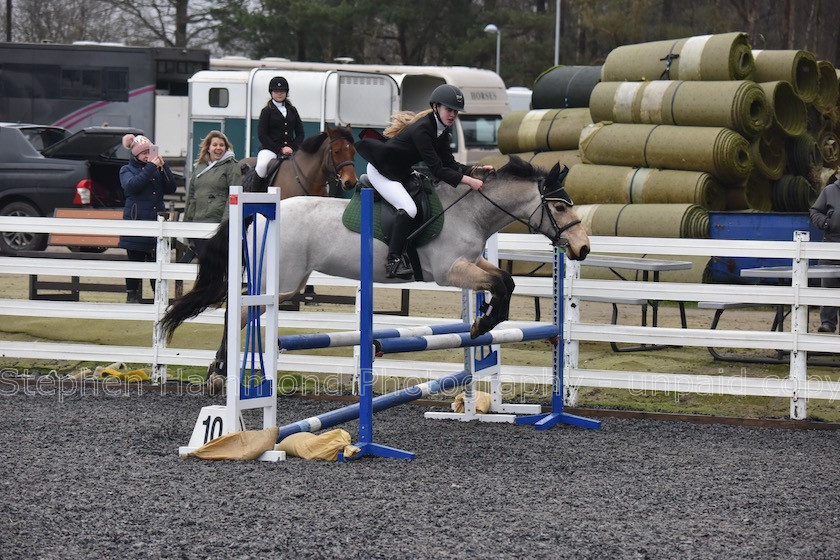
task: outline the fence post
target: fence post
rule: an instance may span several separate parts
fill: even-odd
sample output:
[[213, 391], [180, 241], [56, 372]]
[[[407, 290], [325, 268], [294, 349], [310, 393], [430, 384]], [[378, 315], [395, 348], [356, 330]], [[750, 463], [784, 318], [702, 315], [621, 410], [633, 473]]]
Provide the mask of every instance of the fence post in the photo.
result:
[[156, 274], [154, 294], [154, 306], [155, 316], [153, 328], [153, 342], [152, 382], [156, 384], [165, 384], [167, 380], [167, 365], [159, 362], [160, 351], [166, 349], [166, 337], [160, 325], [160, 321], [165, 312], [169, 302], [168, 280], [164, 279], [163, 270], [164, 266], [171, 263], [171, 247], [169, 237], [164, 234], [164, 216], [158, 216], [158, 231], [156, 251]]
[[810, 241], [809, 232], [805, 231], [794, 231], [795, 256], [792, 260], [792, 273], [791, 332], [793, 339], [793, 345], [790, 357], [790, 377], [792, 385], [792, 393], [790, 401], [790, 419], [801, 420], [807, 418], [807, 401], [802, 392], [805, 386], [807, 370], [807, 351], [800, 350], [798, 345], [800, 333], [806, 333], [808, 326], [808, 308], [800, 303], [800, 289], [808, 284], [808, 259], [802, 256], [804, 243]]

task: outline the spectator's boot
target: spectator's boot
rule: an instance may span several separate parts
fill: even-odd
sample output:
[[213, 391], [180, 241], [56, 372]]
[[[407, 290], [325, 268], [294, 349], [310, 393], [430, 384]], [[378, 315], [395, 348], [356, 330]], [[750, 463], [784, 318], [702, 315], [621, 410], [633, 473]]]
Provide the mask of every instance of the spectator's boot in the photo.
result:
[[408, 215], [404, 210], [400, 209], [397, 212], [391, 234], [385, 268], [386, 268], [386, 278], [392, 278], [409, 279], [414, 276], [414, 272], [409, 262], [408, 258], [404, 255], [406, 240], [412, 229], [413, 218]]

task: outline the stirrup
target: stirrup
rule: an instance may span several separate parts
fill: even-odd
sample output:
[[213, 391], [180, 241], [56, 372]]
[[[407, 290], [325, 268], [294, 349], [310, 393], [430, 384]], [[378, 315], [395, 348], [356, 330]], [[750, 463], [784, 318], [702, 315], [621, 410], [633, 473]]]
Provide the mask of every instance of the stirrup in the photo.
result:
[[389, 256], [386, 262], [385, 268], [386, 270], [386, 278], [392, 278], [409, 279], [414, 276], [414, 272], [410, 265], [402, 256]]

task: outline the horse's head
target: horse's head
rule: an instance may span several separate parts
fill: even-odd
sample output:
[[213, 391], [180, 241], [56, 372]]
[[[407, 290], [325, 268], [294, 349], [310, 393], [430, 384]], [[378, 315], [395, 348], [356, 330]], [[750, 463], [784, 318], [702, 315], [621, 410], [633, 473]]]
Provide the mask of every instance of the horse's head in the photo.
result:
[[[590, 251], [589, 237], [573, 207], [573, 202], [563, 186], [568, 169], [564, 166], [563, 171], [557, 163], [545, 176], [531, 176], [537, 183], [538, 191], [534, 197], [540, 204], [531, 210], [527, 220], [530, 231], [541, 233], [548, 237], [554, 245], [563, 246], [567, 258], [574, 260], [584, 260]], [[517, 156], [511, 156], [509, 163], [498, 171], [524, 177], [535, 172], [535, 168]]]
[[357, 177], [355, 169], [355, 149], [351, 126], [331, 128], [327, 125], [327, 133], [329, 138], [332, 163], [343, 190], [348, 191], [353, 189], [356, 185], [357, 181]]

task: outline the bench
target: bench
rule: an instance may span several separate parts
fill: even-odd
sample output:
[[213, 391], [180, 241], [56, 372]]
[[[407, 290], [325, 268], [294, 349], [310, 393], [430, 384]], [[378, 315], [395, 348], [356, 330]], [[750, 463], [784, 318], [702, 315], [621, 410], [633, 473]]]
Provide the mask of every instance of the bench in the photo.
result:
[[[66, 247], [70, 252], [27, 252], [17, 254], [25, 257], [91, 260], [126, 261], [128, 256], [123, 252], [117, 253], [107, 253], [107, 249], [118, 248], [119, 235], [50, 233], [48, 247]], [[126, 293], [125, 283], [103, 283], [81, 282], [79, 276], [71, 276], [69, 280], [43, 280], [36, 274], [30, 274], [29, 279], [29, 300], [80, 301], [80, 292]], [[55, 210], [53, 217], [60, 218], [93, 219], [123, 220], [123, 209], [60, 208]], [[176, 298], [183, 290], [183, 282], [179, 280], [176, 284]], [[145, 304], [152, 300], [142, 300]]]
[[[697, 309], [707, 309], [715, 311], [710, 327], [710, 331], [716, 329], [724, 312], [728, 310], [767, 307], [767, 304], [753, 303], [730, 302], [701, 301], [697, 303]], [[780, 357], [768, 357], [737, 355], [733, 354], [729, 355], [722, 354], [713, 347], [707, 347], [707, 349], [714, 359], [719, 361], [738, 362], [764, 363], [773, 364], [786, 362]], [[782, 331], [786, 315], [784, 305], [777, 305], [771, 329], [771, 331]]]
[[[656, 327], [658, 323], [658, 308], [659, 302], [642, 298], [621, 298], [602, 296], [587, 296], [578, 298], [582, 301], [598, 302], [611, 304], [612, 308], [611, 325], [617, 325], [618, 317], [618, 305], [630, 305], [641, 306], [642, 310], [641, 323], [642, 327], [647, 326], [647, 306], [651, 306], [652, 310], [652, 326]], [[620, 346], [615, 342], [610, 341], [610, 346], [614, 352], [628, 352], [658, 350], [668, 348], [673, 348], [678, 346], [664, 344], [660, 345], [642, 344], [634, 346]], [[685, 310], [683, 302], [679, 302], [680, 318], [682, 328], [687, 328], [687, 322]]]

